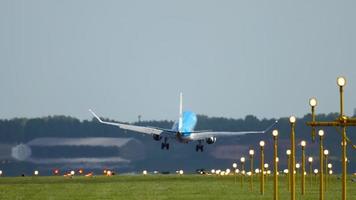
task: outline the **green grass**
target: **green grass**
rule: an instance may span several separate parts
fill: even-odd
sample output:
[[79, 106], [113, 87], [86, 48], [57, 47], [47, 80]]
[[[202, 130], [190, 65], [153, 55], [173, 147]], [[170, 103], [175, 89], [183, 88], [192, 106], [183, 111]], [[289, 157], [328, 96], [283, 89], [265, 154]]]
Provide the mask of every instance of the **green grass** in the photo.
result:
[[[205, 199], [222, 199], [226, 200], [230, 199], [253, 200], [273, 199], [273, 186], [272, 177], [269, 177], [266, 183], [265, 192], [263, 196], [259, 194], [259, 184], [257, 176], [254, 179], [254, 188], [252, 192], [249, 189], [249, 180], [246, 176], [244, 184], [241, 188], [239, 176], [235, 184], [235, 176], [224, 177], [212, 176], [186, 175], [181, 176], [175, 175], [153, 175], [143, 176], [122, 176], [106, 177], [102, 176], [90, 177], [75, 177], [71, 178], [65, 177], [17, 177], [13, 178], [3, 177], [0, 178], [0, 200], [8, 199], [12, 200], [19, 199], [118, 199], [130, 199], [141, 200], [150, 199], [154, 200], [169, 199]], [[313, 176], [313, 184], [310, 184], [310, 177], [307, 177], [307, 188], [305, 196], [301, 196], [300, 191], [300, 180], [297, 181], [296, 199], [318, 199], [318, 182]], [[332, 200], [341, 199], [341, 181], [334, 176], [328, 182], [325, 200]], [[290, 195], [287, 189], [286, 180], [286, 176], [280, 176], [280, 181], [279, 192], [281, 200], [290, 199]], [[348, 179], [348, 199], [356, 200], [356, 183], [352, 182]]]

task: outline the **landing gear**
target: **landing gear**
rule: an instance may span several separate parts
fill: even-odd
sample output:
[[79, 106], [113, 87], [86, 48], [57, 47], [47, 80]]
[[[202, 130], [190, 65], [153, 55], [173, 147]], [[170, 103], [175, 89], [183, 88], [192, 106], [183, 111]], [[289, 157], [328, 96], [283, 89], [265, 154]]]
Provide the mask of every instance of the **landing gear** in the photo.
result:
[[200, 140], [199, 140], [197, 145], [196, 146], [196, 152], [200, 152], [199, 151], [203, 152], [204, 146], [202, 143], [204, 141]]
[[163, 149], [167, 149], [168, 151], [169, 147], [169, 143], [162, 143], [161, 146], [162, 151]]
[[168, 138], [166, 137], [165, 136], [164, 141], [161, 145], [161, 146], [162, 151], [164, 149], [169, 150], [169, 143], [167, 142]]
[[201, 152], [203, 152], [204, 146], [200, 144], [199, 144], [197, 145], [196, 146], [196, 151], [197, 153], [200, 149]]

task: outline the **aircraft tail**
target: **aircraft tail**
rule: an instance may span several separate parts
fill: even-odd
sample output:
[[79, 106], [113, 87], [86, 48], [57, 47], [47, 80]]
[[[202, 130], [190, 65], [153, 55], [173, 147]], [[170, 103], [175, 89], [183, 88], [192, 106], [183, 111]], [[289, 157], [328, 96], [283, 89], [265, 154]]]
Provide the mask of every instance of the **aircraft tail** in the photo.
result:
[[181, 91], [180, 95], [180, 99], [179, 114], [179, 118], [178, 131], [181, 132], [183, 125], [183, 95]]

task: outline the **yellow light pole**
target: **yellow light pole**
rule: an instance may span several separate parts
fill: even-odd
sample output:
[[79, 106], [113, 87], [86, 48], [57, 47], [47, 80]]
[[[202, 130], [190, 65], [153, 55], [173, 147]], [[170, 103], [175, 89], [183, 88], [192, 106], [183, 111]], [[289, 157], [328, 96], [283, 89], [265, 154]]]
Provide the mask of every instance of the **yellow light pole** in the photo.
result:
[[278, 130], [273, 130], [272, 133], [274, 141], [274, 200], [278, 200], [278, 179], [277, 175], [278, 171], [278, 163], [277, 161], [278, 157], [277, 153], [278, 155]]
[[306, 194], [305, 193], [305, 151], [306, 141], [302, 140], [304, 141], [301, 141], [302, 153], [302, 166], [301, 181], [302, 184], [301, 185], [302, 195]]
[[313, 157], [308, 157], [309, 167], [310, 181], [310, 186], [312, 186], [312, 177], [313, 173], [312, 168]]
[[264, 141], [260, 141], [260, 144], [259, 142], [261, 152], [260, 157], [260, 165], [261, 169], [260, 174], [261, 172], [260, 179], [260, 194], [263, 195], [264, 195], [264, 149], [265, 143]]
[[237, 167], [237, 163], [233, 163], [233, 166], [232, 164], [234, 171], [234, 182], [236, 185], [236, 179], [237, 169], [236, 171]]
[[324, 168], [323, 165], [324, 164], [323, 157], [324, 157], [323, 154], [323, 140], [324, 132], [323, 130], [319, 130], [318, 134], [320, 138], [320, 170], [319, 168], [320, 173], [319, 175], [320, 179], [319, 182], [320, 180], [319, 194], [319, 198], [320, 200], [324, 200], [324, 181], [323, 174], [324, 176], [323, 169]]
[[326, 182], [329, 182], [330, 176], [332, 173], [332, 165], [333, 164], [329, 163], [327, 165], [328, 170]]
[[312, 108], [312, 120], [311, 122], [307, 122], [307, 126], [308, 125], [312, 127], [312, 136], [316, 126], [320, 126], [322, 127], [327, 126], [340, 127], [342, 131], [341, 130], [342, 138], [342, 200], [346, 200], [346, 195], [347, 187], [346, 183], [347, 175], [346, 151], [347, 143], [346, 128], [349, 126], [356, 126], [356, 118], [352, 118], [345, 116], [344, 112], [344, 108], [343, 89], [346, 84], [346, 79], [343, 77], [338, 77], [337, 80], [337, 85], [339, 86], [340, 100], [340, 109], [339, 118], [333, 121], [325, 121], [321, 122], [315, 120], [315, 113], [314, 108], [316, 105], [316, 99], [314, 98], [310, 99], [309, 103]]
[[[297, 178], [298, 176], [300, 171], [299, 170], [301, 166], [299, 163], [295, 163], [297, 164], [295, 165], [296, 169], [295, 174]], [[298, 181], [296, 178], [296, 183]]]
[[241, 165], [241, 187], [243, 187], [244, 178], [245, 172], [245, 166], [244, 168], [245, 161], [245, 157], [241, 157], [240, 159]]
[[[288, 173], [289, 175], [289, 169], [284, 169], [284, 171], [283, 171], [286, 176], [287, 180], [286, 182], [288, 183], [289, 179]], [[287, 189], [288, 191], [289, 187], [289, 185]]]
[[326, 192], [327, 183], [327, 179], [326, 181], [328, 172], [327, 168], [328, 160], [329, 151], [326, 149], [323, 151], [325, 163], [324, 161], [325, 170], [324, 173], [325, 175], [324, 180], [325, 178], [324, 182], [325, 184], [324, 189]]
[[[309, 103], [311, 107], [312, 116], [312, 120], [314, 123], [315, 119], [315, 107], [317, 106], [317, 102], [316, 98], [311, 98], [309, 101]], [[313, 125], [312, 130], [312, 140], [313, 144], [315, 141], [316, 129]]]
[[286, 151], [288, 167], [288, 175], [287, 173], [288, 179], [288, 191], [290, 191], [291, 185], [291, 177], [290, 179], [291, 175], [289, 174], [291, 174], [290, 159], [291, 151], [292, 150], [288, 149]]
[[295, 200], [296, 199], [295, 188], [295, 152], [295, 128], [296, 118], [295, 116], [291, 116], [289, 119], [291, 126], [291, 161], [290, 165], [291, 169], [290, 171], [291, 183], [291, 200]]
[[314, 169], [315, 179], [316, 182], [317, 180], [316, 176], [317, 176], [319, 170], [318, 169]]
[[250, 169], [251, 173], [250, 180], [250, 190], [253, 191], [253, 177], [254, 173], [253, 166], [253, 162], [254, 150], [252, 149], [249, 150], [250, 162]]
[[267, 178], [268, 178], [267, 174], [268, 176], [268, 172], [269, 170], [268, 169], [269, 165], [270, 164], [266, 163], [264, 165], [264, 177], [266, 185], [268, 180]]

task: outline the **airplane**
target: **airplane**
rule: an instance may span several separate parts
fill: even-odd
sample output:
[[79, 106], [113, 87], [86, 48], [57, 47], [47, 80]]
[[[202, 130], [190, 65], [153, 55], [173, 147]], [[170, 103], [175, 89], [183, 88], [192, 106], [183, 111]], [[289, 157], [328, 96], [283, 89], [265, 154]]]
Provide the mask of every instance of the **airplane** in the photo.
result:
[[237, 132], [219, 131], [202, 130], [198, 131], [194, 130], [197, 123], [197, 117], [195, 113], [190, 111], [183, 111], [183, 96], [180, 92], [179, 118], [177, 121], [175, 121], [171, 129], [165, 129], [156, 127], [152, 127], [140, 126], [128, 124], [113, 122], [104, 121], [96, 114], [89, 108], [89, 111], [100, 123], [119, 127], [119, 128], [132, 131], [150, 135], [152, 136], [154, 140], [159, 141], [164, 138], [161, 144], [161, 149], [169, 150], [170, 146], [168, 142], [169, 139], [174, 139], [181, 143], [197, 142], [195, 150], [203, 152], [204, 148], [204, 142], [207, 144], [214, 144], [218, 137], [224, 137], [239, 136], [249, 134], [261, 134], [265, 133], [271, 129], [279, 121], [276, 121], [266, 129], [262, 131], [241, 131]]

